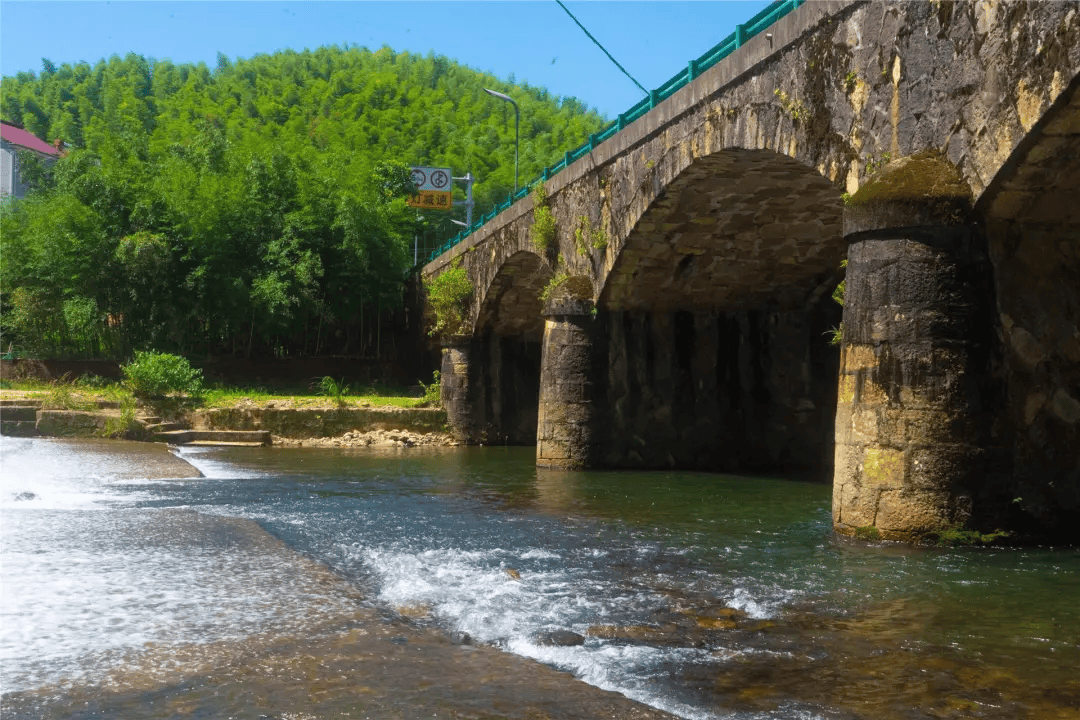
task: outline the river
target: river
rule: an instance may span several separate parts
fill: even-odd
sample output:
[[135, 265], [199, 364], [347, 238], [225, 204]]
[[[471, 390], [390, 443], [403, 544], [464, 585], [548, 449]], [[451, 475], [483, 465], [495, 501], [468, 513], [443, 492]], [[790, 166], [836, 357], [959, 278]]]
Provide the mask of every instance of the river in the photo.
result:
[[[143, 477], [95, 443], [0, 437], [0, 612], [3, 718], [369, 718], [574, 717], [565, 704], [627, 718], [635, 702], [679, 717], [699, 719], [1080, 718], [1080, 552], [1074, 549], [917, 549], [840, 541], [830, 534], [830, 485], [797, 478], [734, 476], [685, 472], [552, 472], [536, 470], [532, 448], [458, 448], [425, 450], [181, 449], [178, 455], [204, 474], [198, 478]], [[506, 707], [501, 691], [520, 699]]]

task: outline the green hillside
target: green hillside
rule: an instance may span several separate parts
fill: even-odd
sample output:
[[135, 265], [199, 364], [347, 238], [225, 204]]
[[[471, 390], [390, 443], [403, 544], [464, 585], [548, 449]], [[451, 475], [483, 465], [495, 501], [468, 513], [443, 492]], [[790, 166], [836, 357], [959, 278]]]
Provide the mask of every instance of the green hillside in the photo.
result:
[[59, 68], [45, 60], [41, 74], [23, 73], [0, 80], [0, 114], [45, 140], [63, 139], [70, 152], [49, 171], [35, 172], [33, 158], [21, 159], [36, 188], [26, 199], [2, 203], [0, 294], [5, 342], [53, 356], [124, 357], [137, 347], [205, 354], [278, 355], [357, 352], [357, 329], [372, 310], [400, 305], [403, 280], [412, 263], [414, 238], [431, 247], [456, 232], [446, 214], [406, 207], [408, 165], [448, 166], [458, 175], [473, 172], [478, 216], [505, 200], [514, 183], [514, 118], [511, 106], [482, 92], [485, 87], [509, 93], [521, 106], [520, 177], [532, 177], [603, 126], [603, 118], [574, 98], [556, 98], [541, 88], [511, 84], [441, 57], [353, 47], [330, 47], [306, 52], [286, 51], [232, 62], [220, 55], [216, 69], [129, 56]]

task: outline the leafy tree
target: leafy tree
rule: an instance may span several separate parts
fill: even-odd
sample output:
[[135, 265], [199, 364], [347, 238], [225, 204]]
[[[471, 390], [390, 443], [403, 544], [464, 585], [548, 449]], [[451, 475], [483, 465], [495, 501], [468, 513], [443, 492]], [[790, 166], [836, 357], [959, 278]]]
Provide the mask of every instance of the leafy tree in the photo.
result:
[[47, 172], [31, 173], [33, 193], [0, 206], [0, 317], [5, 337], [46, 355], [128, 357], [135, 350], [151, 349], [187, 354], [243, 354], [375, 353], [387, 313], [400, 305], [414, 237], [436, 245], [458, 231], [450, 219], [464, 220], [462, 207], [441, 214], [407, 207], [404, 198], [413, 191], [408, 165], [444, 166], [478, 177], [474, 189], [477, 215], [487, 213], [514, 188], [514, 136], [506, 104], [482, 92], [486, 86], [512, 94], [521, 106], [521, 178], [531, 178], [602, 126], [603, 119], [575, 98], [561, 99], [528, 84], [512, 85], [440, 57], [350, 46], [281, 52], [233, 61], [221, 54], [215, 67], [158, 61], [133, 54], [59, 66], [44, 60], [41, 74], [23, 73], [0, 80], [0, 106], [5, 117], [43, 138], [64, 140], [71, 150]]

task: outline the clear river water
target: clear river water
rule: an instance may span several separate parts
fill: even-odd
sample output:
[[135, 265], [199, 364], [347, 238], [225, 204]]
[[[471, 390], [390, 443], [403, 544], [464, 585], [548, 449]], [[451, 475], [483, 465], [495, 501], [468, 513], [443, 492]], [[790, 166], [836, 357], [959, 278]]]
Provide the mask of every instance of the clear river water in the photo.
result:
[[[699, 719], [1080, 718], [1080, 551], [1073, 549], [917, 549], [842, 541], [830, 534], [830, 485], [792, 477], [748, 477], [686, 472], [551, 472], [535, 469], [533, 448], [413, 448], [397, 451], [305, 449], [180, 449], [178, 455], [204, 473], [200, 479], [139, 478], [91, 443], [0, 437], [0, 652], [3, 718], [448, 718], [520, 716], [484, 695], [500, 664], [524, 663], [520, 711], [550, 685], [557, 696], [584, 682], [678, 717]], [[478, 704], [453, 705], [450, 689]]]

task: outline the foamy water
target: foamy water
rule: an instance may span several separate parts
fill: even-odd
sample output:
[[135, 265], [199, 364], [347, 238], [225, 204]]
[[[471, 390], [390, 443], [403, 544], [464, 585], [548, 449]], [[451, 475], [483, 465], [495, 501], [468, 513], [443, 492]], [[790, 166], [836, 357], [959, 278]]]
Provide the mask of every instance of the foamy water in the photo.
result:
[[[324, 569], [275, 540], [251, 521], [206, 516], [185, 508], [139, 508], [150, 499], [187, 496], [201, 480], [174, 482], [115, 477], [107, 463], [80, 453], [77, 445], [2, 438], [3, 467], [0, 476], [2, 539], [0, 599], [0, 659], [5, 693], [43, 685], [98, 681], [121, 655], [162, 646], [237, 640], [268, 631], [297, 634], [312, 631], [333, 617], [347, 616], [356, 606], [356, 597], [345, 584], [327, 586]], [[91, 462], [71, 462], [82, 456]]]

